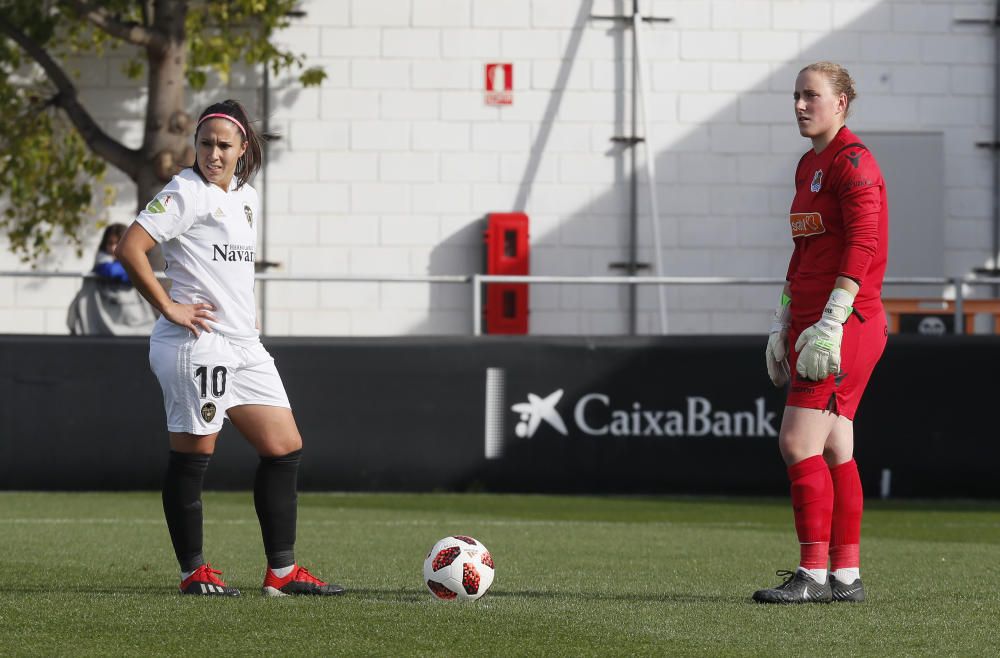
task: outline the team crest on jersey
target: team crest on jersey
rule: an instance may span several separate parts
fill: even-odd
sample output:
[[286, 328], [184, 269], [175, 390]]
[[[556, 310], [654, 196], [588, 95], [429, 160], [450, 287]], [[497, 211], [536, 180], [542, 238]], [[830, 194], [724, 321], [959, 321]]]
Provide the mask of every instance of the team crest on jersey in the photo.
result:
[[815, 172], [812, 181], [810, 185], [810, 191], [814, 193], [819, 192], [821, 188], [822, 183], [823, 173], [821, 169]]
[[207, 402], [201, 406], [201, 415], [203, 419], [207, 422], [211, 422], [214, 418], [216, 414], [216, 405], [212, 402]]
[[160, 194], [146, 205], [146, 211], [156, 214], [165, 213], [172, 201], [172, 196], [169, 194]]
[[253, 229], [253, 215], [252, 208], [248, 204], [244, 204], [244, 209], [245, 215], [249, 226]]

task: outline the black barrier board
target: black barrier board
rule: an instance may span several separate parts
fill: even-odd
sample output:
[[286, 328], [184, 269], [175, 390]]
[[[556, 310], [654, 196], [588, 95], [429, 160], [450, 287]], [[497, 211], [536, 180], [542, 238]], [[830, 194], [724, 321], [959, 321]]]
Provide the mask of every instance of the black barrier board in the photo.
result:
[[[762, 336], [716, 336], [712, 337], [562, 338], [510, 337], [343, 339], [266, 339], [282, 376], [306, 445], [299, 486], [305, 490], [473, 490], [538, 492], [786, 495], [788, 484], [776, 444], [785, 393], [770, 386], [764, 367]], [[0, 336], [0, 489], [159, 489], [168, 448], [159, 386], [148, 367], [148, 345], [144, 339]], [[1000, 497], [1000, 485], [993, 472], [1000, 455], [994, 434], [988, 363], [1000, 359], [1000, 341], [990, 336], [892, 336], [856, 418], [856, 451], [867, 495], [878, 496], [886, 474], [893, 497]], [[227, 422], [205, 481], [209, 489], [250, 489], [257, 457]]]

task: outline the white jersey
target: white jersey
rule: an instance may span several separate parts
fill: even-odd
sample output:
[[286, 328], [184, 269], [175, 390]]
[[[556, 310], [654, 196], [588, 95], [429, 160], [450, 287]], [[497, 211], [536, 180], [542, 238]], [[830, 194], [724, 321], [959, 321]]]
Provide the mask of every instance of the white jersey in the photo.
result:
[[[235, 176], [227, 192], [204, 180], [190, 167], [177, 174], [137, 217], [136, 221], [159, 243], [167, 265], [166, 273], [173, 283], [169, 294], [175, 302], [190, 304], [206, 302], [213, 305], [216, 322], [209, 323], [213, 330], [238, 341], [257, 340], [254, 268], [256, 253], [256, 220], [260, 217], [257, 191], [247, 183], [237, 190]], [[152, 335], [169, 335], [189, 331], [160, 316]]]

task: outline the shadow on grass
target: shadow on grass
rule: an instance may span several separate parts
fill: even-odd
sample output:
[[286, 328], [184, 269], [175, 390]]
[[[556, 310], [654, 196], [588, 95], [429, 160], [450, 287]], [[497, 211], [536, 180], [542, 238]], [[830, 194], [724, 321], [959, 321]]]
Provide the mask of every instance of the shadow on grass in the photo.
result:
[[[685, 592], [620, 593], [575, 591], [569, 592], [524, 590], [501, 590], [489, 592], [486, 596], [491, 599], [517, 599], [601, 601], [635, 603], [709, 603], [732, 602], [732, 597], [720, 595], [707, 595]], [[356, 588], [347, 590], [346, 597], [359, 597], [375, 601], [424, 602], [432, 599], [430, 593], [423, 589]]]
[[[568, 592], [525, 590], [500, 590], [488, 592], [488, 598], [503, 600], [602, 601], [606, 602], [675, 604], [730, 603], [737, 602], [732, 596], [699, 594], [688, 592], [615, 593], [583, 591]], [[123, 584], [112, 587], [85, 585], [62, 586], [58, 594], [109, 596], [140, 596], [148, 598], [172, 598], [198, 600], [210, 598], [230, 599], [262, 598], [258, 588], [243, 590], [240, 597], [212, 596], [186, 596], [179, 594], [176, 589]], [[331, 597], [307, 597], [318, 599], [330, 598], [340, 600], [362, 599], [373, 602], [419, 603], [433, 601], [430, 593], [422, 588], [393, 589], [389, 588], [348, 588], [343, 595]], [[25, 595], [53, 594], [51, 587], [43, 585], [35, 586], [23, 584], [5, 588], [6, 593]], [[305, 597], [282, 597], [274, 600], [298, 600]]]
[[494, 598], [569, 600], [576, 599], [588, 601], [606, 601], [632, 603], [709, 603], [732, 602], [732, 597], [720, 595], [709, 595], [686, 592], [660, 592], [642, 593], [576, 592], [526, 591], [506, 591], [492, 592], [488, 595]]
[[[140, 584], [123, 584], [112, 587], [83, 584], [79, 585], [60, 585], [59, 590], [54, 590], [51, 585], [42, 584], [35, 586], [28, 584], [23, 584], [12, 586], [4, 586], [4, 592], [15, 594], [84, 594], [120, 596], [125, 595], [141, 595], [145, 597], [182, 597], [176, 587], [151, 587]], [[187, 596], [183, 598], [209, 598], [206, 597]], [[234, 597], [216, 596], [215, 598], [236, 598]]]

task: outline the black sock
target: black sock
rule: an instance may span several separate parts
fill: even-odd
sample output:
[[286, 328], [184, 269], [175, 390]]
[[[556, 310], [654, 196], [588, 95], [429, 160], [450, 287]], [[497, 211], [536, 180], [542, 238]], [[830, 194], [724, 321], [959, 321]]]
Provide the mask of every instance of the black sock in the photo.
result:
[[254, 504], [260, 524], [266, 557], [270, 568], [278, 569], [294, 565], [294, 547], [296, 536], [297, 508], [297, 475], [301, 459], [301, 449], [283, 456], [277, 457], [261, 457], [256, 473], [254, 489]]
[[192, 571], [205, 563], [202, 551], [203, 545], [203, 521], [201, 496], [203, 480], [211, 455], [171, 452], [162, 492], [163, 507], [171, 540], [182, 572]]

